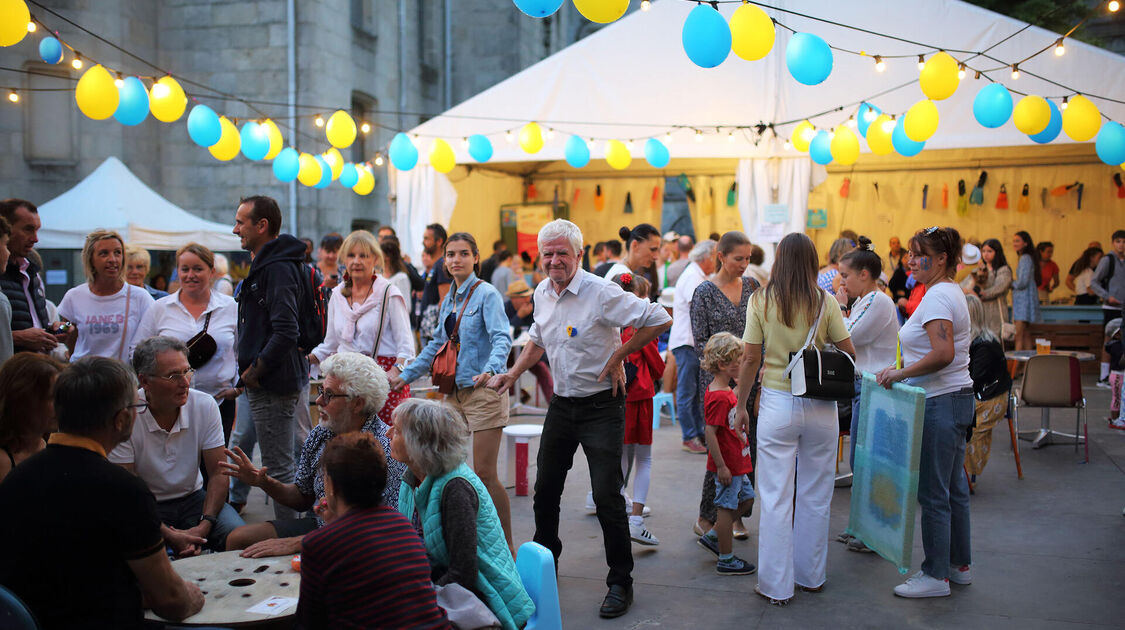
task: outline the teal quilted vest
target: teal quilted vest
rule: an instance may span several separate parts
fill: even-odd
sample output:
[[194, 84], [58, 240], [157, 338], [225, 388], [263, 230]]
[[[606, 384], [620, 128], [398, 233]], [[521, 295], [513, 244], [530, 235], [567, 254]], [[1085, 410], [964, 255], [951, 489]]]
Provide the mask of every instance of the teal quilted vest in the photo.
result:
[[423, 528], [423, 535], [428, 556], [439, 565], [448, 566], [449, 558], [442, 529], [440, 507], [443, 490], [449, 480], [459, 477], [469, 482], [476, 492], [478, 499], [477, 529], [478, 547], [478, 569], [477, 590], [483, 597], [490, 610], [496, 615], [505, 630], [517, 630], [523, 627], [535, 610], [535, 606], [524, 587], [508, 548], [502, 527], [488, 491], [478, 477], [465, 463], [439, 478], [426, 477], [415, 489], [404, 482], [400, 489], [399, 510], [410, 520], [416, 508]]

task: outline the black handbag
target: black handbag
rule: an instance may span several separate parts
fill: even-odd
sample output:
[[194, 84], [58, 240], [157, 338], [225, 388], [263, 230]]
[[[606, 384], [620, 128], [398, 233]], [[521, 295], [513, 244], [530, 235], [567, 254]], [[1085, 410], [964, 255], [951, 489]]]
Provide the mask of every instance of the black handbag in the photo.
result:
[[188, 359], [190, 367], [197, 370], [208, 363], [213, 357], [217, 350], [217, 344], [213, 337], [206, 332], [213, 312], [208, 312], [206, 316], [204, 328], [185, 343], [188, 349]]
[[810, 326], [809, 333], [803, 348], [798, 352], [790, 353], [790, 361], [785, 372], [791, 381], [791, 393], [798, 397], [835, 401], [850, 400], [855, 396], [854, 382], [855, 374], [854, 362], [849, 354], [832, 349], [819, 349], [813, 341], [824, 311], [825, 297], [821, 290], [821, 302], [816, 321]]

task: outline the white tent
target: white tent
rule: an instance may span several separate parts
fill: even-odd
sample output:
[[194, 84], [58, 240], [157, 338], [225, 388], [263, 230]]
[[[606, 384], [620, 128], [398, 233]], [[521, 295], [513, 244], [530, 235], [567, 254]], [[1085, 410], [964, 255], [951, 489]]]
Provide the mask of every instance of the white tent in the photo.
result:
[[190, 242], [200, 243], [215, 251], [234, 251], [240, 249], [238, 237], [231, 233], [232, 226], [204, 220], [176, 206], [151, 189], [139, 179], [117, 157], [108, 157], [98, 168], [67, 192], [39, 206], [39, 212], [42, 223], [37, 247], [43, 249], [82, 249], [87, 233], [100, 228], [116, 230], [125, 238], [128, 244], [154, 250], [174, 250]]

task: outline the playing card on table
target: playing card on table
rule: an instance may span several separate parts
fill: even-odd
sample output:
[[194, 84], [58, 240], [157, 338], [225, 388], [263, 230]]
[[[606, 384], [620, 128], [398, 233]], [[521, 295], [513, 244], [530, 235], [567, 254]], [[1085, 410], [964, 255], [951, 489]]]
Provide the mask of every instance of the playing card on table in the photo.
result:
[[247, 612], [269, 615], [279, 615], [298, 603], [298, 599], [288, 597], [272, 596], [262, 601], [247, 609]]

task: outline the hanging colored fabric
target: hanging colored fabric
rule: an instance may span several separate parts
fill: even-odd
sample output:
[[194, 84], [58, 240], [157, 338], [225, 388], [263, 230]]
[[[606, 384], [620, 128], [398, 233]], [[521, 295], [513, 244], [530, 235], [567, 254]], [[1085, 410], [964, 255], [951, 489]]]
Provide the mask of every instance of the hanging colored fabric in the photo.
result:
[[1117, 198], [1125, 198], [1125, 184], [1123, 184], [1121, 174], [1116, 172], [1113, 177], [1113, 180], [1117, 188]]
[[1041, 204], [1043, 209], [1046, 209], [1047, 205], [1048, 194], [1048, 190], [1046, 187], [1042, 187], [1040, 196], [1041, 198]]
[[1080, 210], [1082, 209], [1082, 198], [1084, 190], [1084, 184], [1080, 182], [1075, 184], [1077, 191], [1077, 209]]
[[631, 198], [631, 192], [627, 192], [626, 195], [624, 207], [624, 214], [633, 214], [634, 212], [632, 203]]
[[971, 191], [969, 199], [969, 203], [975, 205], [983, 205], [983, 188], [987, 180], [987, 171], [982, 171], [976, 185]]
[[1001, 184], [995, 206], [996, 209], [1009, 209], [1009, 203], [1005, 184]]
[[850, 193], [850, 186], [851, 182], [850, 178], [844, 178], [844, 179], [840, 188], [839, 193], [842, 198], [848, 198]]
[[577, 205], [580, 195], [581, 189], [576, 187], [572, 196], [572, 206]]
[[736, 205], [737, 199], [737, 183], [732, 183], [727, 193], [726, 200], [726, 204], [728, 207], [732, 207]]
[[654, 212], [657, 208], [660, 198], [660, 186], [654, 186], [653, 191], [651, 197], [650, 207]]
[[927, 209], [927, 201], [929, 186], [927, 184], [923, 186], [922, 195], [922, 208], [923, 210]]
[[676, 178], [683, 189], [687, 198], [693, 203], [696, 201], [696, 197], [689, 179], [683, 172]]
[[968, 211], [968, 199], [966, 195], [966, 184], [963, 179], [958, 181], [958, 190], [957, 213], [962, 216], [966, 216]]
[[600, 185], [596, 185], [595, 189], [594, 202], [595, 209], [598, 211], [604, 210], [606, 201]]
[[1023, 213], [1028, 213], [1030, 208], [1029, 195], [1029, 185], [1025, 183], [1022, 188], [1022, 191], [1019, 199], [1017, 203], [1017, 211]]
[[947, 183], [943, 183], [942, 188], [942, 207], [947, 210], [949, 207], [949, 188]]
[[527, 200], [537, 200], [537, 190], [533, 182], [527, 185]]

